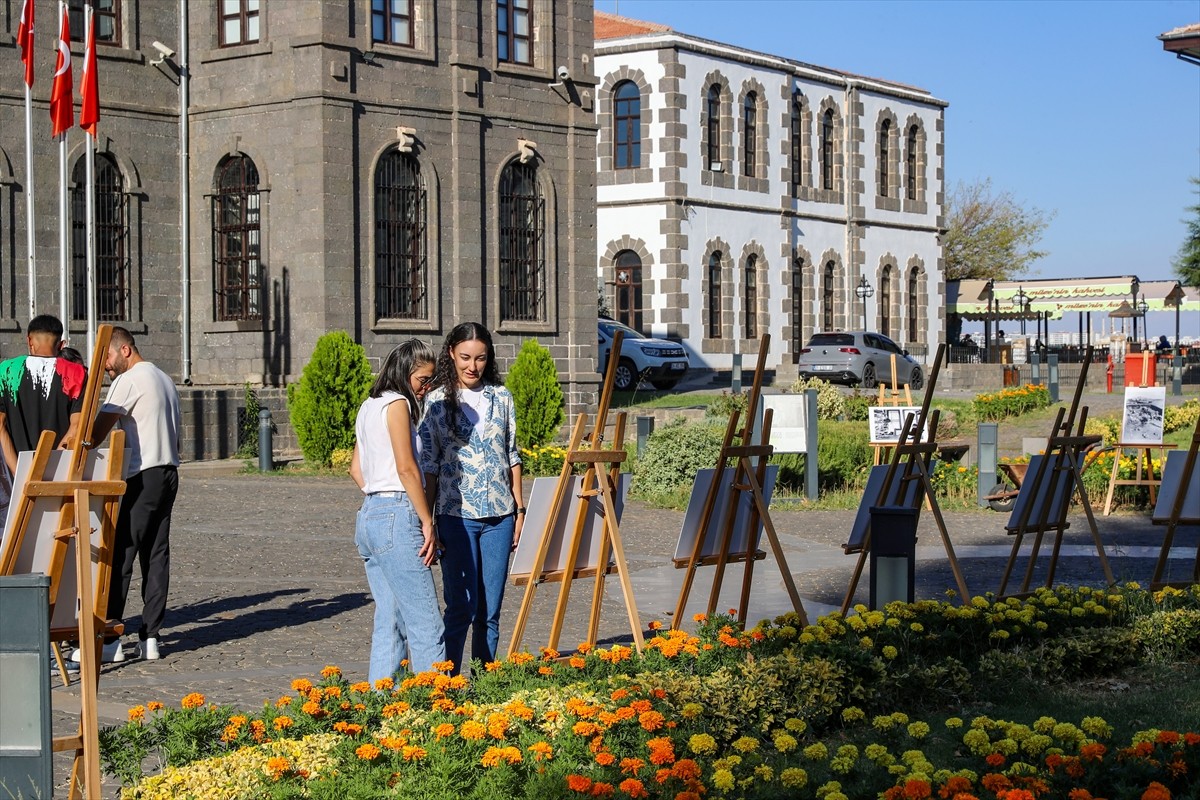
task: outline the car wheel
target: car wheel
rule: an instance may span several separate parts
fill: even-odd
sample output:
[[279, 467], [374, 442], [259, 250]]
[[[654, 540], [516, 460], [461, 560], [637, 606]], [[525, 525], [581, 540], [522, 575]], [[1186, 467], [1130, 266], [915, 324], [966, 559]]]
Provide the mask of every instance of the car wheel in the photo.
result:
[[875, 367], [872, 363], [867, 363], [863, 368], [863, 374], [860, 382], [862, 387], [866, 389], [872, 389], [876, 388], [878, 384]]
[[626, 358], [622, 358], [619, 362], [615, 371], [614, 384], [614, 388], [619, 391], [633, 391], [636, 387], [638, 373], [636, 367], [632, 361]]
[[[993, 499], [988, 501], [989, 507], [993, 510], [999, 512], [1011, 512], [1015, 505], [1016, 499], [1015, 493], [1013, 496], [1001, 499]], [[1002, 481], [996, 484], [989, 494], [993, 495], [1011, 491], [1013, 489], [1006, 483]]]
[[924, 379], [920, 368], [914, 367], [910, 375], [909, 384], [910, 389], [917, 390], [921, 389], [923, 387]]
[[651, 381], [652, 385], [658, 390], [665, 391], [673, 388], [678, 384], [678, 379], [668, 379], [664, 380]]

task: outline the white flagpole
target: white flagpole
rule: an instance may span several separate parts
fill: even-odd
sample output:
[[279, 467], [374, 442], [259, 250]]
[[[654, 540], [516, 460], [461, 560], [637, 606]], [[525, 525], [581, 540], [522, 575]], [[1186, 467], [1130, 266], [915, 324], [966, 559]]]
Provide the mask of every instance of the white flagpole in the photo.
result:
[[67, 161], [67, 141], [68, 135], [65, 131], [59, 138], [60, 185], [59, 198], [60, 235], [59, 237], [60, 255], [59, 261], [60, 317], [64, 326], [63, 341], [69, 343], [69, 306], [67, 271], [69, 258], [68, 241], [68, 224]]
[[[86, 260], [87, 320], [87, 331], [85, 359], [90, 362], [95, 345], [96, 329], [96, 253], [94, 196], [95, 192], [94, 159], [95, 144], [92, 136], [85, 131], [86, 149]], [[84, 6], [86, 11], [85, 32], [85, 41], [90, 42], [93, 7], [89, 4]], [[95, 82], [96, 76], [92, 74], [91, 79]], [[88, 54], [86, 61], [91, 59], [92, 55]]]
[[25, 99], [26, 171], [25, 188], [27, 212], [27, 261], [29, 304], [29, 320], [36, 316], [35, 257], [35, 207], [32, 150], [33, 145], [32, 132], [32, 113], [31, 88], [25, 84]]

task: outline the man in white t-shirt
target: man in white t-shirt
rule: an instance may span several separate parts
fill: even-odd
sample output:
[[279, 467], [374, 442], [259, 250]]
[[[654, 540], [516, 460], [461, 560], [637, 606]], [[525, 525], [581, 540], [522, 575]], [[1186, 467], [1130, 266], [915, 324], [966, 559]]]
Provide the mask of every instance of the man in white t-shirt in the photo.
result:
[[[135, 557], [141, 566], [143, 607], [137, 655], [149, 660], [160, 659], [159, 638], [164, 616], [169, 584], [169, 538], [172, 508], [178, 491], [179, 442], [181, 426], [180, 398], [172, 379], [153, 364], [143, 359], [128, 329], [114, 327], [104, 368], [113, 381], [98, 415], [89, 447], [98, 445], [117, 424], [125, 432], [126, 446], [131, 452], [127, 470], [127, 486], [118, 517], [107, 616], [111, 621], [123, 618]], [[105, 661], [124, 661], [120, 639], [105, 643], [102, 656]]]

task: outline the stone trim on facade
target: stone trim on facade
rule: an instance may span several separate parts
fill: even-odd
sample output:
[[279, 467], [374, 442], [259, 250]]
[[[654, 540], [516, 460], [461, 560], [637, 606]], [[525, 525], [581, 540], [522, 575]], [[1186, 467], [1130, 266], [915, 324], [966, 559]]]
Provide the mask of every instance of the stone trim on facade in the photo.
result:
[[[737, 150], [738, 156], [737, 185], [739, 189], [763, 193], [767, 192], [769, 185], [769, 154], [767, 145], [769, 128], [769, 108], [765, 87], [758, 81], [752, 78], [742, 84], [737, 105]], [[745, 143], [745, 119], [744, 110], [746, 98], [752, 91], [755, 95], [755, 132], [754, 153], [755, 159], [753, 175], [746, 175], [744, 166], [747, 158]]]
[[909, 282], [915, 275], [916, 281], [915, 316], [916, 330], [912, 329], [907, 314], [905, 320], [905, 329], [907, 333], [905, 344], [909, 347], [915, 344], [924, 343], [927, 339], [929, 328], [929, 321], [927, 316], [928, 300], [927, 270], [922, 259], [915, 255], [908, 259], [905, 269], [905, 307], [911, 310], [913, 298], [909, 294], [908, 290]]
[[[787, 204], [792, 200], [808, 201], [812, 199], [813, 175], [813, 143], [812, 138], [813, 116], [808, 99], [802, 91], [785, 84], [781, 89], [781, 97], [783, 108], [780, 118], [781, 130], [789, 132], [781, 141], [781, 163], [780, 178], [787, 190], [781, 199], [781, 204]], [[792, 119], [797, 107], [799, 111], [800, 158], [799, 171], [799, 183], [793, 180], [794, 173], [793, 156], [793, 133]]]
[[[653, 181], [653, 171], [650, 167], [649, 155], [654, 152], [650, 129], [653, 118], [653, 110], [651, 102], [652, 89], [642, 70], [622, 65], [619, 69], [606, 74], [597, 90], [598, 127], [598, 162], [597, 185], [616, 185]], [[615, 124], [614, 105], [614, 95], [617, 85], [629, 80], [638, 88], [640, 96], [640, 158], [638, 167], [614, 169]]]
[[539, 320], [533, 321], [502, 320], [500, 309], [500, 219], [500, 186], [504, 170], [521, 156], [515, 151], [508, 159], [504, 160], [491, 176], [489, 191], [496, 201], [489, 204], [490, 224], [497, 235], [491, 236], [489, 265], [487, 269], [487, 283], [496, 289], [488, 293], [487, 310], [490, 319], [496, 320], [496, 331], [503, 334], [532, 333], [552, 334], [557, 328], [558, 312], [558, 270], [553, 267], [559, 263], [557, 254], [558, 240], [554, 232], [558, 230], [556, 191], [550, 169], [544, 167], [542, 158], [538, 155], [537, 183], [544, 206], [544, 228], [541, 235], [544, 248], [541, 277], [544, 287], [544, 301]]
[[[654, 267], [655, 261], [644, 240], [624, 235], [619, 239], [611, 240], [605, 247], [605, 251], [599, 260], [600, 280], [604, 298], [609, 308], [615, 312], [616, 308], [615, 286], [616, 280], [616, 259], [621, 253], [629, 251], [637, 255], [641, 263], [641, 283], [643, 300], [657, 296], [659, 290], [653, 277], [655, 273]], [[641, 310], [644, 327], [654, 323], [654, 308], [644, 306]]]
[[[714, 237], [707, 242], [703, 254], [701, 284], [701, 295], [705, 300], [703, 310], [703, 326], [702, 353], [732, 353], [734, 344], [734, 284], [737, 279], [733, 272], [733, 261], [730, 247], [721, 237]], [[720, 253], [721, 281], [715, 300], [719, 303], [720, 317], [720, 338], [711, 338], [708, 324], [710, 305], [714, 299], [713, 291], [709, 282], [709, 260], [713, 253]]]
[[[880, 259], [874, 275], [876, 318], [874, 330], [896, 340], [900, 338], [899, 333], [900, 311], [901, 307], [900, 296], [900, 275], [895, 255], [886, 252]], [[888, 324], [884, 326], [885, 296], [885, 288], [887, 293], [886, 304]]]
[[[928, 213], [928, 206], [926, 198], [927, 184], [928, 143], [923, 120], [920, 115], [914, 113], [907, 118], [905, 125], [905, 185], [903, 194], [903, 211], [922, 214]], [[908, 173], [909, 155], [909, 132], [916, 127], [916, 163], [915, 180], [916, 197], [909, 197], [907, 181], [909, 177]]]
[[667, 240], [659, 254], [660, 274], [658, 289], [666, 303], [658, 312], [658, 323], [666, 325], [667, 338], [685, 340], [691, 335], [685, 312], [691, 306], [691, 297], [685, 290], [689, 267], [683, 260], [683, 253], [690, 248], [689, 238], [684, 229], [688, 210], [678, 199], [687, 196], [686, 187], [682, 179], [682, 169], [688, 165], [689, 151], [687, 147], [689, 126], [682, 117], [688, 106], [688, 96], [681, 91], [681, 82], [686, 76], [686, 66], [678, 60], [678, 51], [671, 49], [659, 50], [659, 60], [664, 72], [658, 87], [663, 100], [657, 117], [665, 132], [660, 142], [660, 150], [664, 155], [664, 166], [659, 169], [659, 179], [667, 195], [664, 199], [660, 230]]
[[738, 262], [739, 308], [739, 317], [744, 316], [747, 287], [747, 264], [751, 255], [755, 256], [754, 273], [755, 302], [753, 311], [754, 317], [754, 332], [752, 336], [747, 336], [746, 319], [741, 319], [737, 331], [741, 336], [741, 352], [752, 352], [762, 333], [768, 330], [770, 301], [769, 263], [762, 245], [756, 241], [752, 240], [743, 246]]
[[[847, 288], [846, 273], [841, 254], [834, 249], [830, 248], [823, 252], [819, 262], [814, 263], [815, 275], [814, 296], [816, 312], [816, 330], [845, 330], [847, 326]], [[832, 327], [825, 324], [825, 278], [827, 267], [833, 264], [831, 309], [832, 315]]]
[[[884, 108], [879, 112], [875, 125], [875, 152], [876, 158], [874, 208], [882, 210], [901, 211], [901, 169], [901, 141], [898, 123], [895, 113], [889, 108]], [[884, 156], [884, 134], [883, 130], [885, 121], [888, 123], [886, 160]], [[884, 191], [884, 173], [886, 173], [886, 191]]]
[[[732, 92], [727, 78], [717, 69], [707, 75], [702, 85], [699, 116], [700, 124], [699, 137], [701, 165], [701, 182], [706, 185], [733, 189], [735, 180], [733, 174], [734, 158], [733, 133], [734, 129]], [[713, 171], [711, 163], [707, 159], [709, 147], [708, 104], [707, 100], [710, 89], [714, 85], [720, 86], [720, 122], [718, 151], [720, 155], [720, 171]]]
[[[840, 204], [844, 202], [843, 188], [845, 184], [844, 122], [842, 113], [835, 99], [831, 96], [826, 96], [821, 102], [814, 120], [818, 167], [814, 180], [811, 200], [818, 202]], [[825, 163], [823, 126], [827, 111], [832, 113], [832, 189], [825, 189], [824, 175], [827, 167]]]

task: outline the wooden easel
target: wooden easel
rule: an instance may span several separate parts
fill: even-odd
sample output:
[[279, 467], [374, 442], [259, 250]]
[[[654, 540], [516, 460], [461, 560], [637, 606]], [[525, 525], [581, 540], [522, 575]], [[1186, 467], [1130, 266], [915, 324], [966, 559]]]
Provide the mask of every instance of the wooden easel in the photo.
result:
[[[1160, 461], [1165, 460], [1167, 450], [1173, 449], [1175, 445], [1170, 443], [1144, 444], [1119, 443], [1115, 445], [1114, 460], [1104, 507], [1102, 514], [1106, 516], [1110, 515], [1116, 486], [1147, 486], [1151, 505], [1156, 504], [1156, 489], [1161, 483], [1161, 475], [1155, 479], [1152, 454], [1154, 450], [1159, 452]], [[1134, 479], [1118, 479], [1121, 457], [1126, 450], [1134, 450], [1136, 470]]]
[[[872, 505], [886, 504], [889, 498], [897, 496], [892, 484], [898, 483], [900, 499], [909, 496], [908, 485], [913, 481], [917, 482], [918, 490], [915, 495], [918, 517], [923, 502], [933, 515], [963, 603], [969, 602], [970, 596], [962, 571], [958, 563], [932, 484], [928, 465], [937, 451], [936, 436], [939, 412], [929, 410], [946, 351], [946, 344], [940, 344], [926, 386], [925, 395], [918, 414], [906, 416], [899, 441], [895, 447], [878, 497], [868, 498], [864, 495], [863, 502]], [[841, 610], [844, 615], [850, 610], [857, 587], [870, 553], [870, 529], [868, 528], [861, 542], [851, 542], [843, 545], [845, 553], [859, 555]], [[924, 430], [930, 431], [929, 441], [920, 442]]]
[[1006, 528], [1007, 533], [1016, 537], [997, 594], [1003, 598], [1025, 534], [1032, 532], [1035, 538], [1020, 593], [1027, 595], [1043, 536], [1052, 530], [1055, 536], [1045, 587], [1052, 587], [1064, 532], [1070, 526], [1066, 519], [1073, 496], [1077, 493], [1084, 510], [1101, 565], [1109, 585], [1115, 581], [1103, 547], [1082, 479], [1082, 453], [1102, 440], [1098, 435], [1084, 435], [1088, 407], [1080, 407], [1081, 396], [1086, 380], [1093, 348], [1088, 346], [1080, 376], [1069, 410], [1060, 407], [1044, 452], [1036, 468], [1027, 472]]
[[[602, 448], [602, 436], [606, 426], [623, 336], [619, 328], [614, 334], [594, 427], [589, 435], [585, 436], [587, 413], [580, 413], [573, 430], [545, 527], [542, 532], [534, 565], [524, 584], [525, 588], [509, 647], [509, 655], [516, 653], [520, 645], [537, 586], [542, 582], [559, 581], [560, 587], [547, 647], [556, 651], [574, 578], [594, 575], [595, 579], [586, 643], [594, 644], [597, 637], [606, 573], [615, 571], [620, 581], [636, 650], [641, 654], [643, 647], [642, 628], [636, 605], [614, 504], [615, 483], [627, 454], [624, 448], [625, 412], [617, 413], [613, 448]], [[583, 499], [575, 519], [566, 564], [576, 564], [588, 506], [587, 500], [592, 497], [602, 498], [603, 522], [598, 566], [593, 570], [567, 569], [552, 574], [545, 571], [546, 558], [555, 532], [556, 523], [566, 501], [572, 472], [577, 464], [585, 465], [580, 494]]]
[[[716, 567], [706, 613], [711, 616], [716, 611], [726, 566], [731, 562], [741, 561], [745, 564], [737, 620], [745, 624], [753, 575], [753, 563], [758, 558], [757, 533], [760, 523], [766, 533], [790, 599], [802, 625], [808, 625], [807, 617], [769, 512], [762, 488], [768, 460], [775, 449], [769, 444], [772, 410], [766, 409], [762, 425], [762, 444], [753, 444], [755, 417], [761, 393], [761, 386], [770, 339], [769, 333], [760, 337], [760, 346], [739, 445], [732, 444], [741, 413], [735, 408], [731, 413], [698, 525], [692, 552], [686, 562], [676, 562], [676, 567], [687, 569], [672, 620], [672, 629], [680, 629], [697, 568], [703, 563], [713, 563]], [[701, 559], [704, 542], [723, 482], [723, 475], [729, 460], [735, 460], [732, 490], [724, 517], [718, 530], [720, 545], [715, 558]], [[730, 553], [735, 516], [744, 492], [749, 496], [752, 503], [745, 554]], [[757, 466], [750, 460], [757, 459]]]
[[[1198, 420], [1189, 447], [1184, 456], [1180, 478], [1172, 488], [1175, 493], [1173, 499], [1165, 495], [1159, 498], [1169, 505], [1169, 512], [1164, 516], [1156, 506], [1152, 519], [1153, 524], [1166, 526], [1166, 531], [1151, 583], [1151, 589], [1156, 590], [1168, 586], [1181, 587], [1200, 582], [1200, 544], [1198, 544], [1190, 581], [1178, 582], [1163, 581], [1163, 576], [1177, 527], [1181, 524], [1200, 525], [1200, 510], [1193, 508], [1187, 509], [1189, 495], [1196, 492], [1200, 477], [1197, 467], [1200, 456], [1200, 420]], [[1164, 479], [1167, 479], [1167, 467], [1164, 463]]]
[[[896, 356], [893, 352], [890, 357], [891, 377], [891, 384], [890, 389], [882, 382], [878, 386], [877, 406], [900, 407], [913, 405], [911, 392], [909, 384], [898, 385], [897, 381]], [[890, 461], [895, 445], [890, 443], [879, 443], [871, 442], [873, 453], [873, 466], [881, 465]]]
[[[79, 604], [77, 624], [70, 627], [50, 627], [50, 641], [77, 636], [80, 647], [80, 722], [77, 734], [53, 738], [53, 752], [74, 751], [68, 797], [97, 798], [101, 796], [97, 696], [101, 651], [98, 643], [106, 632], [121, 633], [121, 626], [105, 624], [119, 499], [127, 488], [123, 477], [124, 433], [118, 429], [111, 436], [107, 475], [103, 481], [84, 478], [88, 449], [98, 408], [99, 394], [112, 327], [104, 324], [98, 330], [82, 406], [79, 429], [71, 448], [66, 480], [49, 479], [46, 472], [55, 444], [55, 433], [44, 430], [39, 439], [28, 478], [17, 497], [11, 530], [0, 557], [0, 574], [12, 574], [26, 544], [26, 535], [39, 498], [60, 498], [59, 520], [46, 570], [50, 578], [49, 602], [52, 620], [63, 576], [69, 542], [74, 544], [76, 579], [75, 601]], [[103, 498], [98, 547], [94, 541], [91, 523], [91, 498]], [[55, 651], [62, 671], [61, 654]], [[93, 569], [97, 572], [93, 588]]]

